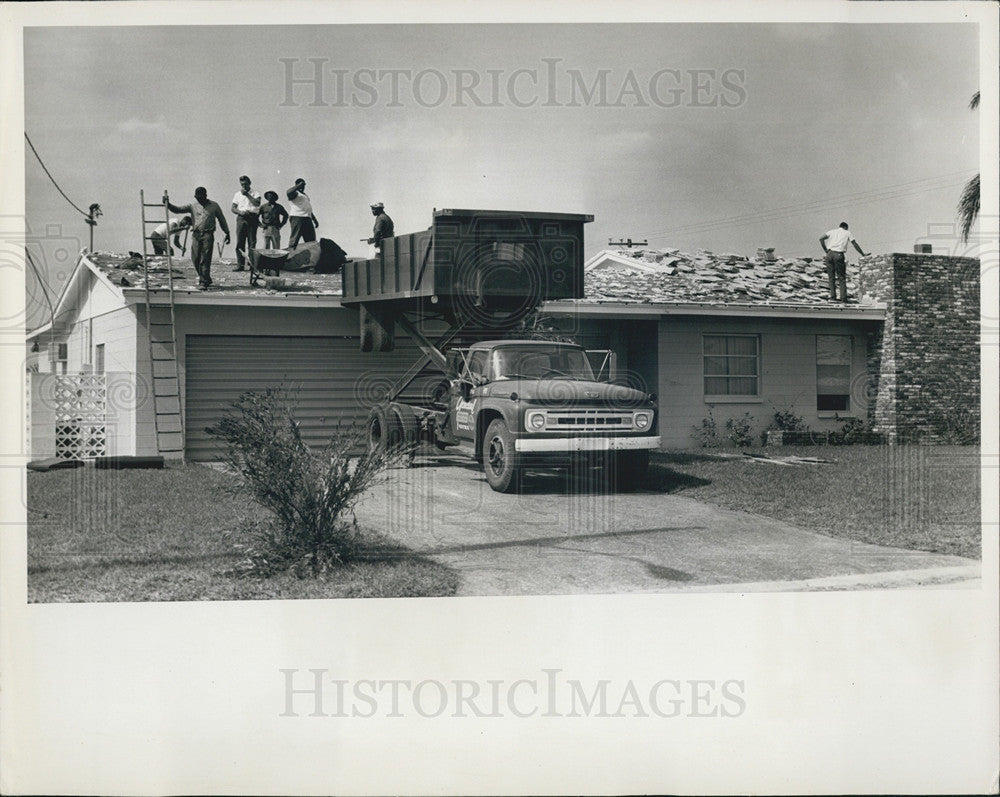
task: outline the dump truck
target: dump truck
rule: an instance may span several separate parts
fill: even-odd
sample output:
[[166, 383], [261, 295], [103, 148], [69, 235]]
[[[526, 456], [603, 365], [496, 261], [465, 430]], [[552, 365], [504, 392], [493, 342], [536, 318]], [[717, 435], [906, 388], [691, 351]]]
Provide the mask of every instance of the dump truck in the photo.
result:
[[516, 492], [527, 469], [565, 466], [603, 469], [621, 490], [638, 486], [648, 468], [649, 452], [658, 447], [656, 396], [618, 383], [614, 352], [588, 349], [568, 340], [530, 338], [513, 331], [545, 301], [583, 297], [583, 225], [593, 220], [591, 215], [435, 208], [432, 225], [427, 230], [384, 240], [377, 258], [347, 262], [343, 274], [343, 304], [359, 308], [361, 348], [373, 352], [392, 350], [398, 329], [413, 339], [424, 354], [370, 411], [366, 425], [370, 448], [398, 448], [413, 452], [420, 444], [467, 454], [481, 464], [490, 487], [499, 492]]

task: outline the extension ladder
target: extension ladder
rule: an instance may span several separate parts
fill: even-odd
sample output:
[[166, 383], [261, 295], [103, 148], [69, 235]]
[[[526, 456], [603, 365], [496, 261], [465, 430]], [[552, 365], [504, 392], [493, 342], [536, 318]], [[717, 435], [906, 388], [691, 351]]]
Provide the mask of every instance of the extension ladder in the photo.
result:
[[[184, 459], [184, 427], [183, 408], [179, 388], [173, 273], [170, 224], [167, 191], [160, 203], [145, 203], [144, 192], [140, 190], [143, 242], [143, 268], [145, 280], [145, 324], [150, 366], [150, 391], [153, 401], [155, 438], [157, 453], [167, 459]], [[167, 224], [166, 252], [167, 295], [166, 300], [154, 296], [149, 287], [148, 245], [151, 240], [149, 226]], [[157, 208], [164, 212], [162, 216], [147, 216], [147, 209]]]

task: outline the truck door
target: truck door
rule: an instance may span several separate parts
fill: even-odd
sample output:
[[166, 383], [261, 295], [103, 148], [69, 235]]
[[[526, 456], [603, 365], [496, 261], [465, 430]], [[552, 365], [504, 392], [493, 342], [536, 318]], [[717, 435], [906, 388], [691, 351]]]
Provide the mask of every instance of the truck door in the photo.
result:
[[457, 381], [453, 387], [451, 399], [451, 415], [454, 431], [457, 436], [464, 439], [473, 439], [475, 432], [475, 407], [478, 399], [472, 396], [473, 390], [486, 381], [487, 352], [482, 349], [471, 353]]

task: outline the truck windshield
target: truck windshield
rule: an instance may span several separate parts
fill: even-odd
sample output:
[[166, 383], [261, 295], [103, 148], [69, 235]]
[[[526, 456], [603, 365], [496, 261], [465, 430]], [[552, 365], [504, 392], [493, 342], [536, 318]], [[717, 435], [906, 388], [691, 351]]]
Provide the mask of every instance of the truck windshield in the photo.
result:
[[516, 378], [561, 378], [593, 381], [594, 376], [585, 352], [581, 349], [540, 345], [533, 346], [500, 347], [493, 351], [490, 360], [490, 378], [496, 380]]

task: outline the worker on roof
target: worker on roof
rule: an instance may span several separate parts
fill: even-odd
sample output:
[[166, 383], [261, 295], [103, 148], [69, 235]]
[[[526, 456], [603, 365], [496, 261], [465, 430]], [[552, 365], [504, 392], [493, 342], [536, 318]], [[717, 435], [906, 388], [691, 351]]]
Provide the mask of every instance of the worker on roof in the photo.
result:
[[250, 250], [256, 248], [257, 234], [259, 223], [259, 215], [262, 199], [260, 194], [251, 187], [251, 181], [248, 176], [244, 175], [239, 178], [241, 190], [235, 193], [232, 202], [232, 211], [236, 216], [236, 246], [237, 264], [233, 271], [243, 271]]
[[288, 220], [289, 216], [285, 208], [278, 201], [278, 194], [273, 191], [267, 191], [264, 195], [265, 202], [260, 206], [260, 221], [263, 232], [264, 246], [269, 249], [280, 249], [280, 230]]
[[150, 235], [150, 240], [155, 255], [174, 255], [174, 250], [169, 243], [169, 237], [173, 234], [173, 245], [184, 251], [179, 236], [181, 231], [190, 228], [192, 221], [191, 216], [187, 215], [180, 218], [172, 218], [154, 228]]
[[846, 273], [846, 250], [849, 243], [863, 256], [869, 256], [862, 249], [849, 230], [847, 222], [841, 222], [839, 227], [829, 231], [819, 239], [825, 255], [824, 260], [827, 269], [830, 300], [847, 302]]
[[295, 249], [300, 239], [305, 242], [315, 242], [318, 220], [314, 214], [310, 199], [305, 193], [306, 181], [302, 178], [297, 178], [294, 185], [286, 191], [286, 195], [290, 205], [288, 212], [290, 227], [289, 249]]
[[195, 201], [189, 204], [176, 206], [168, 202], [167, 206], [170, 212], [191, 214], [192, 220], [192, 233], [191, 258], [199, 278], [199, 290], [207, 290], [212, 284], [210, 271], [214, 244], [214, 236], [217, 222], [225, 234], [224, 244], [230, 244], [230, 229], [219, 204], [207, 198], [207, 189], [200, 186], [195, 189], [194, 196]]
[[370, 206], [372, 214], [375, 218], [373, 230], [373, 236], [367, 240], [367, 243], [374, 245], [376, 249], [381, 250], [382, 241], [387, 238], [394, 237], [394, 224], [391, 218], [385, 212], [383, 202], [377, 202]]

